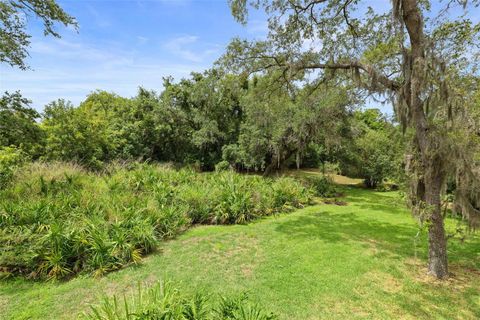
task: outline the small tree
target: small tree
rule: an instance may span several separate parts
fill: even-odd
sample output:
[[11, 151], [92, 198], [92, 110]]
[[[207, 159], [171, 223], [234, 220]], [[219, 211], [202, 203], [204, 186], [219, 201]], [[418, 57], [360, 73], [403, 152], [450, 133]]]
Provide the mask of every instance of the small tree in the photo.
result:
[[388, 178], [394, 179], [401, 178], [399, 172], [403, 161], [404, 143], [400, 128], [393, 123], [383, 114], [377, 109], [356, 110], [351, 121], [351, 139], [343, 146], [346, 150], [341, 163], [342, 171], [346, 174], [364, 179], [366, 187], [375, 188]]
[[394, 175], [396, 158], [399, 155], [396, 151], [389, 136], [383, 131], [379, 131], [369, 130], [356, 141], [356, 145], [358, 153], [358, 158], [359, 174], [365, 181], [366, 186], [369, 188], [375, 188], [383, 182], [385, 178], [390, 177]]
[[36, 121], [40, 116], [37, 111], [30, 107], [30, 101], [22, 96], [20, 92], [10, 93], [6, 92], [0, 99], [0, 147], [13, 147], [22, 149], [27, 154], [35, 158], [40, 155], [44, 140], [43, 132], [39, 127]]

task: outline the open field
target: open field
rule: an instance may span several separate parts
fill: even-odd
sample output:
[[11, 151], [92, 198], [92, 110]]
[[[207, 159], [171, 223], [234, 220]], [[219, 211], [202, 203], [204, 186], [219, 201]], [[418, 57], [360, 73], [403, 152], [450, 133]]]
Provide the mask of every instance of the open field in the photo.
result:
[[[66, 282], [34, 282], [23, 280], [10, 280], [0, 284], [0, 319], [74, 319], [102, 294], [121, 294], [134, 288], [138, 282], [151, 283], [159, 279], [168, 278], [187, 291], [203, 290], [210, 293], [233, 294], [247, 291], [251, 299], [258, 302], [284, 319], [359, 319], [366, 318], [439, 319], [478, 319], [480, 315], [480, 237], [471, 235], [462, 243], [455, 239], [449, 241], [449, 254], [452, 278], [445, 282], [438, 282], [426, 276], [426, 241], [424, 232], [416, 238], [418, 227], [396, 192], [382, 193], [345, 186], [345, 206], [320, 204], [286, 214], [265, 218], [247, 225], [217, 226], [201, 226], [192, 229], [175, 239], [162, 244], [158, 253], [150, 255], [138, 266], [133, 266], [96, 279], [82, 276]], [[449, 219], [448, 226], [451, 231], [457, 223]]]

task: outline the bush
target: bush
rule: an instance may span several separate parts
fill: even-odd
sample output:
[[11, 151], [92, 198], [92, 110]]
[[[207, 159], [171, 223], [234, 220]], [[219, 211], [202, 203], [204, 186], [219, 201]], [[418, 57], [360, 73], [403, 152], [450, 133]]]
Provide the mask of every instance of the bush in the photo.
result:
[[222, 171], [226, 171], [231, 169], [231, 166], [229, 162], [224, 160], [225, 161], [221, 161], [215, 165], [215, 171], [219, 172]]
[[137, 293], [129, 297], [124, 296], [122, 300], [115, 296], [109, 298], [105, 298], [99, 305], [91, 306], [91, 311], [84, 314], [86, 319], [91, 320], [149, 320], [164, 319], [187, 320], [273, 320], [278, 318], [271, 313], [267, 313], [262, 307], [250, 303], [247, 296], [245, 294], [239, 297], [220, 297], [214, 300], [211, 296], [204, 293], [197, 293], [194, 295], [184, 295], [169, 282], [158, 282], [150, 288], [142, 288], [139, 283]]
[[393, 182], [391, 182], [385, 181], [377, 186], [375, 190], [378, 191], [383, 192], [394, 191], [398, 191], [400, 187], [399, 186], [399, 185]]
[[330, 174], [339, 174], [341, 173], [341, 169], [339, 163], [335, 163], [327, 162], [323, 164], [323, 168], [322, 169], [325, 173]]
[[330, 197], [335, 197], [337, 193], [337, 191], [333, 182], [332, 179], [327, 176], [321, 176], [319, 177], [308, 177], [304, 178], [306, 185], [312, 188], [315, 192], [316, 196], [329, 198]]
[[274, 205], [276, 208], [289, 207], [301, 207], [304, 205], [309, 203], [311, 198], [312, 193], [310, 189], [304, 186], [299, 182], [292, 178], [287, 178], [283, 178], [277, 179], [273, 185], [273, 192], [272, 197], [274, 200]]
[[290, 178], [266, 179], [259, 176], [241, 175], [231, 171], [200, 173], [188, 169], [176, 170], [163, 166], [133, 163], [108, 167], [103, 174], [89, 172], [74, 164], [56, 163], [48, 164], [34, 163], [17, 172], [14, 183], [0, 191], [0, 269], [4, 276], [19, 275], [32, 278], [53, 279], [70, 277], [78, 273], [87, 273], [98, 276], [132, 263], [140, 262], [142, 256], [155, 250], [161, 240], [174, 237], [188, 228], [192, 223], [215, 224], [245, 223], [259, 217], [301, 206], [310, 203], [311, 190]]
[[0, 188], [4, 188], [10, 183], [14, 173], [16, 169], [20, 167], [25, 161], [26, 155], [22, 153], [22, 151], [13, 147], [0, 147]]

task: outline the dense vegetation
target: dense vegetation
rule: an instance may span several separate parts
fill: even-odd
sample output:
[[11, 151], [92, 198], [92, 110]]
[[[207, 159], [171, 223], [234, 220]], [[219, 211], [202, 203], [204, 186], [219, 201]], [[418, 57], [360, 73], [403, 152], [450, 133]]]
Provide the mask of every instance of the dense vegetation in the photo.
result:
[[220, 297], [215, 299], [211, 296], [205, 293], [199, 292], [192, 296], [187, 296], [183, 295], [169, 282], [159, 282], [149, 288], [145, 289], [139, 284], [137, 292], [129, 299], [125, 296], [121, 299], [114, 295], [111, 299], [106, 298], [100, 306], [92, 306], [91, 312], [86, 314], [86, 319], [93, 320], [130, 320], [153, 319], [198, 320], [273, 320], [278, 318], [273, 314], [266, 312], [259, 306], [248, 301], [248, 296], [244, 294], [237, 297]]
[[[478, 237], [467, 232], [480, 226], [480, 156], [479, 23], [469, 15], [468, 6], [479, 7], [480, 1], [449, 1], [444, 7], [432, 6], [430, 1], [394, 0], [389, 12], [359, 5], [360, 1], [293, 0], [289, 1], [231, 0], [232, 15], [241, 23], [246, 23], [249, 9], [264, 9], [268, 17], [268, 36], [252, 41], [234, 39], [212, 69], [181, 79], [165, 78], [161, 93], [140, 88], [136, 96], [128, 98], [100, 90], [91, 92], [78, 106], [62, 99], [34, 108], [20, 92], [5, 92], [0, 99], [0, 278], [9, 278], [0, 289], [0, 314], [20, 318], [51, 314], [37, 308], [26, 310], [21, 303], [32, 303], [15, 291], [41, 283], [54, 291], [69, 282], [27, 282], [32, 279], [46, 280], [71, 279], [74, 296], [82, 284], [96, 285], [91, 278], [106, 274], [140, 262], [145, 255], [160, 249], [174, 249], [169, 261], [156, 259], [156, 267], [146, 266], [157, 279], [159, 265], [186, 282], [188, 295], [163, 282], [120, 302], [117, 294], [85, 313], [87, 319], [273, 319], [277, 317], [241, 297], [216, 299], [196, 289], [201, 282], [218, 290], [237, 289], [239, 279], [260, 290], [256, 298], [271, 304], [285, 318], [311, 318], [320, 315], [351, 318], [408, 316], [432, 318], [479, 318], [478, 289]], [[0, 0], [0, 62], [25, 70], [30, 36], [26, 30], [29, 13], [40, 19], [45, 35], [59, 36], [53, 26], [58, 22], [77, 29], [78, 23], [53, 0]], [[363, 179], [363, 186], [379, 191], [403, 189], [407, 201], [421, 228], [405, 221], [405, 211], [396, 192], [384, 195], [368, 190], [332, 186], [331, 177], [337, 174]], [[242, 230], [246, 222], [313, 204], [316, 197], [340, 197], [344, 199], [324, 200], [325, 204], [278, 223], [271, 218]], [[369, 98], [390, 100], [396, 113], [391, 119], [376, 109], [364, 109]], [[195, 225], [238, 225], [191, 231], [199, 237], [167, 242]], [[428, 268], [420, 270], [444, 281], [437, 288], [419, 277], [419, 261], [428, 261]], [[113, 285], [128, 290], [133, 267]], [[76, 298], [81, 308], [96, 298]], [[458, 3], [462, 16], [447, 15]], [[59, 298], [45, 290], [44, 301]], [[226, 238], [213, 243], [217, 231]], [[25, 295], [38, 298], [35, 290]], [[70, 317], [61, 307], [60, 316]], [[307, 174], [299, 169], [312, 168]]]
[[[239, 76], [223, 75], [216, 69], [173, 83], [171, 79], [165, 80], [165, 90], [160, 94], [140, 88], [137, 96], [129, 99], [101, 91], [93, 92], [77, 107], [64, 100], [55, 101], [47, 105], [41, 115], [29, 106], [29, 102], [18, 93], [4, 95], [0, 102], [0, 127], [1, 146], [17, 149], [32, 160], [75, 162], [91, 170], [101, 170], [112, 161], [141, 160], [189, 164], [205, 170], [230, 167], [242, 171], [259, 171], [268, 174], [286, 167], [315, 167], [336, 164], [345, 174], [365, 178], [373, 186], [397, 175], [401, 166], [391, 166], [402, 151], [400, 130], [377, 110], [355, 111], [351, 107], [353, 100], [344, 89], [326, 89], [312, 94], [310, 87], [296, 88], [295, 99], [282, 86], [271, 92], [266, 89], [273, 86], [271, 77], [247, 80]], [[400, 143], [391, 144], [392, 137]]]
[[[425, 275], [428, 256], [426, 228], [420, 229], [403, 202], [401, 192], [381, 192], [350, 186], [339, 187], [339, 191], [345, 194], [344, 205], [319, 203], [290, 213], [264, 218], [248, 224], [234, 225], [203, 225], [192, 228], [170, 241], [161, 241], [158, 253], [144, 258], [141, 264], [109, 273], [99, 278], [79, 276], [67, 281], [32, 281], [20, 278], [4, 280], [0, 285], [0, 319], [76, 319], [79, 314], [90, 311], [89, 304], [102, 305], [104, 296], [117, 296], [119, 308], [123, 308], [123, 294], [127, 296], [129, 307], [139, 281], [145, 289], [163, 279], [169, 279], [185, 298], [189, 299], [197, 293], [209, 294], [212, 307], [218, 306], [217, 296], [236, 297], [247, 291], [250, 302], [257, 303], [283, 320], [300, 319], [397, 319], [478, 319], [480, 315], [479, 256], [480, 237], [476, 234], [455, 235], [460, 221], [446, 217], [447, 233], [451, 235], [448, 246], [452, 275], [448, 281], [436, 281]], [[321, 170], [299, 170], [302, 176], [321, 176]], [[352, 185], [362, 181], [336, 176], [335, 181]]]
[[[355, 111], [349, 107], [352, 99], [343, 88], [313, 92], [308, 87], [296, 89], [295, 99], [281, 85], [273, 95], [265, 88], [274, 86], [272, 77], [256, 77], [250, 80], [211, 70], [176, 83], [171, 79], [165, 79], [165, 90], [160, 94], [140, 88], [137, 96], [130, 99], [102, 91], [93, 92], [78, 107], [61, 99], [47, 105], [41, 115], [29, 106], [29, 101], [17, 93], [4, 95], [0, 101], [1, 142], [0, 155], [0, 200], [0, 237], [5, 245], [0, 252], [0, 268], [4, 276], [19, 275], [31, 278], [66, 278], [78, 273], [100, 275], [130, 263], [137, 263], [142, 256], [153, 251], [161, 240], [173, 237], [193, 224], [222, 224], [245, 223], [258, 217], [288, 210], [311, 202], [313, 194], [320, 196], [335, 196], [335, 192], [327, 178], [304, 179], [303, 184], [291, 178], [263, 179], [259, 176], [234, 174], [231, 170], [263, 172], [265, 176], [290, 166], [322, 167], [324, 171], [347, 174], [364, 178], [368, 186], [377, 187], [387, 178], [395, 178], [401, 170], [394, 164], [402, 147], [401, 138], [397, 144], [389, 144], [389, 136], [399, 136], [398, 128], [377, 110]], [[156, 165], [138, 164], [138, 160], [156, 163], [167, 162], [200, 170], [218, 172], [199, 174], [190, 169], [174, 170]], [[369, 143], [372, 136], [376, 137], [374, 151]]]
[[291, 178], [267, 179], [252, 175], [240, 175], [229, 171], [200, 174], [188, 169], [176, 170], [165, 167], [132, 163], [128, 165], [110, 165], [101, 173], [88, 172], [75, 165], [57, 163], [49, 164], [36, 163], [19, 169], [15, 177], [15, 183], [0, 191], [0, 240], [2, 244], [0, 251], [0, 266], [3, 276], [22, 275], [31, 278], [64, 278], [80, 272], [86, 272], [98, 275], [120, 268], [126, 264], [139, 262], [142, 256], [155, 250], [161, 240], [171, 238], [194, 224], [223, 224], [244, 223], [260, 217], [300, 207], [311, 202], [315, 185], [325, 185], [324, 180], [312, 181], [304, 185]]

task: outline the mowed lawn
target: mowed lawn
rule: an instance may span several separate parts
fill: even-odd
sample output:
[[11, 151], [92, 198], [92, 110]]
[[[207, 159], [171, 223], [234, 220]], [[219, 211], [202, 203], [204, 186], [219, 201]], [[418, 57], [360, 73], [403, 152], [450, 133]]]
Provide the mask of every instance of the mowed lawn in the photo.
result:
[[[132, 266], [97, 279], [86, 277], [80, 277], [64, 282], [34, 282], [22, 280], [0, 281], [0, 319], [74, 319], [102, 294], [122, 294], [135, 288], [138, 282], [152, 283], [159, 279], [170, 279], [187, 292], [201, 290], [214, 294], [238, 294], [247, 291], [250, 298], [285, 319], [480, 319], [480, 237], [469, 235], [463, 243], [458, 240], [449, 240], [450, 267], [453, 275], [448, 281], [436, 281], [426, 276], [426, 236], [424, 231], [417, 238], [418, 226], [404, 206], [399, 194], [395, 192], [384, 193], [344, 186], [346, 205], [319, 204], [287, 214], [266, 218], [247, 225], [195, 227], [174, 240], [164, 243], [158, 253], [150, 255], [138, 266]], [[455, 228], [456, 222], [450, 220], [447, 225], [451, 231]]]

